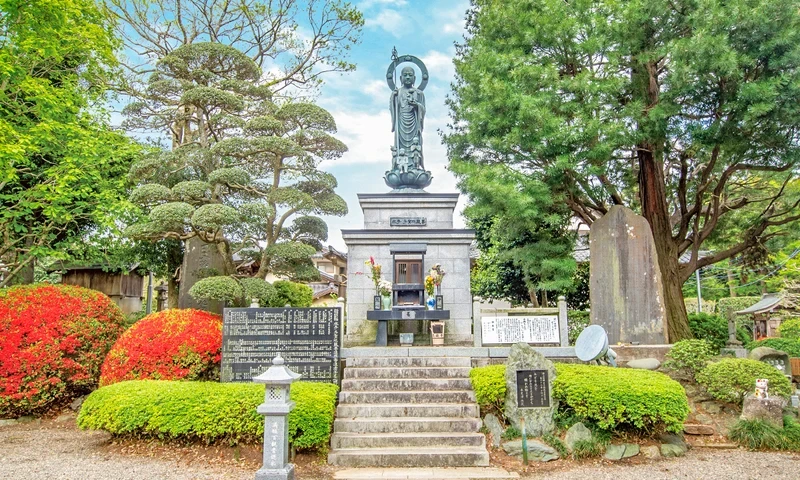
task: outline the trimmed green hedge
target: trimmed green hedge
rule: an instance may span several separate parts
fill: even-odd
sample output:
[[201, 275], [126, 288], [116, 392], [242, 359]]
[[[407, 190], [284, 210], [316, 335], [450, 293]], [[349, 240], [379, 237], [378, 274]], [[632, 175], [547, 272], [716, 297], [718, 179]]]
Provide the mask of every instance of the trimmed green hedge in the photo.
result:
[[752, 350], [758, 347], [768, 347], [785, 352], [787, 354], [791, 357], [800, 357], [800, 340], [789, 339], [785, 338], [769, 338], [753, 342], [747, 344], [747, 349]]
[[726, 346], [728, 339], [728, 321], [722, 317], [716, 315], [704, 313], [689, 313], [688, 317], [690, 329], [695, 339], [704, 340], [710, 343], [714, 349], [714, 353], [718, 354], [722, 348]]
[[505, 364], [500, 364], [474, 368], [469, 373], [471, 383], [476, 395], [477, 402], [483, 411], [482, 414], [496, 412], [503, 413], [506, 392], [505, 375]]
[[663, 373], [644, 370], [588, 365], [557, 364], [557, 377], [553, 383], [553, 395], [574, 411], [577, 416], [595, 421], [600, 428], [612, 430], [632, 428], [649, 432], [664, 430], [674, 432], [682, 431], [684, 422], [689, 412], [688, 402], [683, 387]]
[[790, 317], [782, 321], [778, 328], [778, 333], [781, 338], [796, 340], [800, 340], [800, 318], [796, 317]]
[[[258, 443], [262, 441], [264, 418], [256, 412], [256, 407], [264, 401], [265, 386], [251, 383], [232, 383], [142, 380], [122, 382], [100, 388], [87, 397], [78, 416], [78, 426], [83, 429], [105, 430], [115, 435], [145, 437], [191, 441], [238, 443]], [[338, 387], [332, 384], [309, 382], [297, 382], [292, 385], [290, 397], [297, 404], [289, 416], [290, 443], [297, 449], [327, 449], [333, 422]]]
[[789, 381], [783, 374], [774, 367], [768, 364], [754, 360], [738, 358], [725, 358], [717, 362], [710, 364], [697, 375], [697, 382], [704, 386], [710, 395], [719, 400], [728, 402], [741, 404], [745, 395], [755, 390], [755, 380], [759, 378], [765, 378], [769, 380], [769, 394], [774, 395], [780, 395], [788, 398], [793, 390]]
[[[556, 364], [557, 378], [552, 382], [553, 396], [562, 402], [560, 409], [572, 409], [577, 417], [595, 422], [600, 428], [612, 430], [633, 428], [649, 432], [662, 430], [680, 432], [689, 411], [687, 399], [682, 386], [662, 373], [649, 371], [588, 365]], [[506, 391], [504, 376], [505, 364], [472, 369], [470, 376], [478, 403], [484, 410], [502, 407]]]

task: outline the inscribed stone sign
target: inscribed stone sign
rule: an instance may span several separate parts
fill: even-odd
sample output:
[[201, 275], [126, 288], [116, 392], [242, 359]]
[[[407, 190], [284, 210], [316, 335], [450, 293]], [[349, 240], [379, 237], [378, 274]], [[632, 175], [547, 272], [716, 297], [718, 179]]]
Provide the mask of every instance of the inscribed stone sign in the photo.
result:
[[426, 217], [390, 217], [390, 226], [426, 226], [427, 222]]
[[548, 374], [547, 370], [517, 370], [517, 396], [518, 408], [537, 408], [550, 406], [549, 383]]
[[481, 321], [482, 327], [482, 342], [486, 344], [519, 343], [560, 343], [558, 316], [508, 316], [506, 317], [482, 317]]
[[[527, 433], [533, 436], [540, 436], [553, 430], [555, 425], [553, 417], [558, 406], [558, 400], [553, 397], [549, 386], [551, 382], [555, 381], [557, 372], [552, 362], [548, 360], [540, 353], [526, 343], [517, 343], [512, 346], [507, 360], [505, 373], [506, 393], [504, 413], [507, 419], [518, 429], [522, 429], [521, 422], [524, 422]], [[544, 376], [537, 372], [545, 372]], [[531, 400], [538, 398], [535, 403]], [[546, 385], [546, 389], [540, 387]], [[534, 372], [529, 374], [524, 372]]]
[[303, 375], [302, 380], [339, 383], [339, 353], [341, 314], [340, 308], [228, 308], [224, 310], [221, 376], [222, 382], [251, 382], [253, 377], [262, 373], [272, 365], [272, 360], [277, 354], [281, 355], [292, 370]]
[[590, 286], [591, 324], [603, 326], [608, 335], [609, 343], [613, 345], [619, 342], [638, 342], [642, 344], [665, 344], [667, 340], [662, 280], [652, 233], [649, 224], [645, 218], [622, 206], [615, 205], [604, 216], [593, 223], [590, 232]]

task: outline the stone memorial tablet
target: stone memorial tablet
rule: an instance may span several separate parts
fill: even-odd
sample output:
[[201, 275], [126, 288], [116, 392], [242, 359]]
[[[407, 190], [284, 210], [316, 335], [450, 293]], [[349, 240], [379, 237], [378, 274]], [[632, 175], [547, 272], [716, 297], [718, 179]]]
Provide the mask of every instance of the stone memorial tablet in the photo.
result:
[[252, 378], [262, 373], [272, 365], [272, 359], [279, 354], [292, 370], [303, 375], [301, 380], [339, 383], [339, 355], [341, 319], [341, 309], [336, 308], [228, 308], [224, 309], [221, 375], [221, 382], [251, 382]]
[[518, 408], [538, 408], [550, 406], [549, 382], [547, 370], [519, 370], [516, 372], [517, 378], [517, 396]]
[[536, 343], [543, 344], [560, 343], [558, 316], [552, 316], [530, 316], [482, 317], [481, 321], [482, 327], [482, 340], [484, 344], [491, 344]]

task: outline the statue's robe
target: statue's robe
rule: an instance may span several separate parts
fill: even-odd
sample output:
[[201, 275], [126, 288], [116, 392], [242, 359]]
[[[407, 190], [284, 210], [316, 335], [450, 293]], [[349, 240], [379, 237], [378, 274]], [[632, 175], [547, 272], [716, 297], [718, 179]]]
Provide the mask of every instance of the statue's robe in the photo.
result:
[[[419, 146], [421, 152], [422, 144], [422, 132], [424, 124], [425, 108], [425, 99], [424, 94], [421, 90], [414, 88], [398, 87], [392, 93], [390, 100], [390, 108], [392, 119], [392, 131], [395, 135], [395, 147], [399, 153], [402, 147], [407, 154], [411, 151], [411, 147], [414, 143], [414, 139], [418, 138]], [[416, 105], [411, 105], [408, 98], [412, 98], [416, 101]]]

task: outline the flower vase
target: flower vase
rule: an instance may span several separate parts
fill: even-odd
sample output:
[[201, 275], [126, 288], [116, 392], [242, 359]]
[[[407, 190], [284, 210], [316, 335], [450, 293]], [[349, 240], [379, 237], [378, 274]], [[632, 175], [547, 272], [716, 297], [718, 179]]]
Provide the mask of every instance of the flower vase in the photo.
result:
[[435, 297], [432, 296], [428, 298], [426, 303], [427, 305], [427, 309], [430, 310], [434, 310], [436, 305], [436, 301]]
[[382, 302], [383, 310], [391, 310], [392, 307], [391, 296], [387, 295], [383, 295], [382, 298]]

